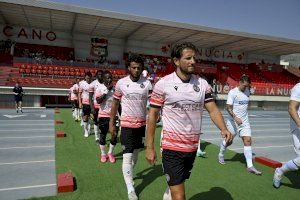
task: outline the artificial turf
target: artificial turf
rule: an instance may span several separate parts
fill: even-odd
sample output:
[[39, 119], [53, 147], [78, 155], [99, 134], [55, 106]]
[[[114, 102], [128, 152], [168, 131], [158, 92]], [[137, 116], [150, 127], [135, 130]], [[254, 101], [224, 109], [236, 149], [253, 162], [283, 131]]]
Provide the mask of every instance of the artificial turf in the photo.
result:
[[[226, 165], [220, 165], [217, 161], [218, 146], [202, 141], [201, 148], [207, 152], [207, 158], [196, 158], [190, 179], [186, 183], [186, 199], [191, 200], [228, 200], [232, 199], [243, 200], [276, 199], [289, 200], [300, 199], [300, 176], [299, 172], [288, 173], [282, 180], [283, 184], [279, 190], [272, 187], [273, 169], [255, 163], [256, 167], [263, 172], [263, 176], [257, 176], [247, 173], [243, 155], [230, 151], [225, 156]], [[118, 143], [114, 152], [118, 161], [114, 164], [108, 163], [102, 164], [100, 161], [100, 151], [92, 134], [89, 138], [83, 138], [83, 130], [78, 122], [74, 122], [69, 109], [61, 109], [59, 114], [54, 117], [65, 122], [61, 125], [56, 125], [56, 130], [64, 130], [68, 137], [56, 139], [56, 174], [71, 171], [76, 179], [76, 190], [71, 193], [61, 193], [53, 197], [38, 198], [40, 199], [83, 200], [91, 200], [95, 199], [102, 200], [127, 200], [127, 193], [121, 170], [122, 162], [122, 156], [120, 144]], [[161, 200], [166, 187], [165, 178], [162, 173], [162, 168], [159, 153], [159, 148], [160, 128], [157, 128], [156, 141], [156, 149], [158, 153], [158, 163], [154, 166], [150, 166], [145, 159], [145, 150], [140, 151], [138, 162], [134, 170], [134, 179], [136, 192], [141, 200]], [[106, 138], [109, 139], [110, 135]]]

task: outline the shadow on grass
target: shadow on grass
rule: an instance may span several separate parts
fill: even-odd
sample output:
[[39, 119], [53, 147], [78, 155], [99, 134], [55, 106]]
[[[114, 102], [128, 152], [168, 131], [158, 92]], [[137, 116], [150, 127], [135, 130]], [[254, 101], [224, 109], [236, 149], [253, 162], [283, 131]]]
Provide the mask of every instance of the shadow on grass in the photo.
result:
[[136, 174], [138, 175], [134, 178], [134, 180], [138, 179], [142, 179], [142, 182], [138, 185], [135, 187], [137, 194], [140, 194], [143, 190], [144, 189], [159, 177], [163, 175], [162, 169], [162, 165], [160, 164], [161, 165], [156, 165], [148, 168]]
[[233, 199], [230, 193], [223, 188], [219, 187], [214, 187], [209, 190], [210, 191], [200, 193], [195, 195], [188, 200], [215, 200], [219, 199], [226, 200], [233, 200]]
[[284, 175], [290, 180], [291, 183], [282, 183], [282, 185], [286, 186], [291, 188], [300, 189], [300, 178], [299, 171], [294, 171], [296, 172], [288, 172]]
[[211, 143], [207, 142], [201, 142], [201, 150], [204, 151], [205, 151], [206, 147], [209, 145], [211, 145]]
[[244, 164], [246, 164], [245, 158], [243, 153], [237, 153], [230, 159], [225, 159], [225, 161], [236, 161], [240, 162]]

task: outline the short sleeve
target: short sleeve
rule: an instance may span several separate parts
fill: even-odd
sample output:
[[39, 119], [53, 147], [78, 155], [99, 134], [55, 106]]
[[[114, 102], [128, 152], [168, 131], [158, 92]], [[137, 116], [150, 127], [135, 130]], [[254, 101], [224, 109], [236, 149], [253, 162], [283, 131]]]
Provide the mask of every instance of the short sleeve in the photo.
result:
[[113, 97], [116, 99], [120, 100], [122, 96], [122, 94], [120, 86], [121, 84], [120, 85], [120, 80], [116, 83], [115, 90]]
[[291, 95], [290, 100], [294, 100], [295, 101], [300, 102], [300, 84], [298, 84], [294, 86], [291, 91]]
[[234, 93], [232, 89], [228, 94], [228, 96], [226, 104], [231, 105], [233, 105], [234, 99]]
[[212, 89], [210, 85], [206, 82], [205, 89], [205, 97], [204, 102], [206, 103], [210, 102], [214, 100], [212, 94]]
[[165, 99], [164, 86], [164, 82], [165, 81], [161, 80], [159, 81], [155, 84], [155, 85], [151, 95], [150, 102], [150, 106], [153, 107], [161, 107], [164, 103]]

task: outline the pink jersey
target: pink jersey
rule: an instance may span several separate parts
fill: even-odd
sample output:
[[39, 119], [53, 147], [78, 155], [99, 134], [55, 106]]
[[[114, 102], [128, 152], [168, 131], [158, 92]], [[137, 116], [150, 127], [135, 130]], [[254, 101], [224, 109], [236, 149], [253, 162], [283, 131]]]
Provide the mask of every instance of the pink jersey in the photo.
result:
[[201, 131], [202, 115], [204, 103], [208, 102], [213, 100], [211, 93], [211, 88], [207, 82], [207, 81], [197, 76], [193, 75], [188, 83], [184, 83], [177, 75], [175, 71], [159, 80], [155, 86], [150, 101], [151, 107], [162, 107], [162, 120], [163, 124], [162, 135], [162, 148], [172, 150], [183, 152], [194, 152], [197, 150], [199, 138]]
[[74, 101], [78, 100], [78, 95], [79, 89], [78, 84], [75, 84], [70, 88], [71, 100]]
[[104, 84], [102, 84], [96, 79], [97, 80], [94, 80], [91, 84], [90, 82], [89, 91], [90, 92], [94, 93], [93, 99], [94, 103], [94, 107], [98, 109], [99, 109], [99, 105], [96, 100], [95, 96], [95, 92], [98, 87], [101, 87], [99, 86]]
[[113, 88], [109, 90], [108, 90], [106, 86], [102, 84], [101, 86], [97, 88], [95, 95], [95, 100], [97, 97], [101, 97], [105, 95], [107, 96], [105, 98], [100, 105], [98, 114], [98, 118], [109, 118], [110, 116], [112, 104], [113, 99], [114, 89]]
[[89, 84], [84, 80], [82, 81], [80, 81], [79, 86], [79, 93], [81, 93], [82, 103], [82, 104], [86, 105], [90, 105], [89, 100]]
[[126, 76], [118, 81], [115, 88], [114, 98], [120, 100], [121, 100], [121, 105], [122, 109], [121, 118], [120, 117], [122, 127], [134, 128], [138, 128], [146, 124], [146, 106], [149, 92], [152, 88], [151, 82], [142, 77], [136, 82], [133, 82], [130, 78], [130, 76]]

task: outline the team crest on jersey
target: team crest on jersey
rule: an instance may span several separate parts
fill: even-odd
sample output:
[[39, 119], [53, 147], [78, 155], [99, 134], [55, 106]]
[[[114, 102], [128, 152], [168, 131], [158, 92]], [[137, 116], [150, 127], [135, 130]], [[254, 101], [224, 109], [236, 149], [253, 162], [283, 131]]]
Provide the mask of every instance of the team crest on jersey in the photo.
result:
[[174, 86], [174, 88], [177, 92], [178, 87], [179, 86]]
[[145, 88], [145, 86], [143, 83], [141, 84], [140, 85], [141, 88]]
[[129, 84], [126, 86], [129, 87]]
[[193, 86], [194, 91], [199, 92], [200, 90], [200, 88], [196, 85]]

